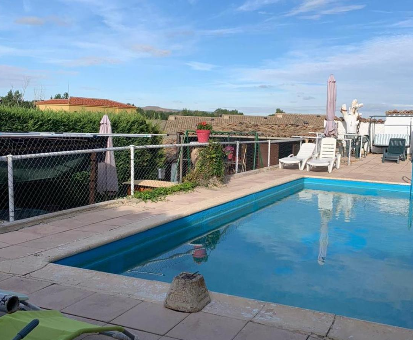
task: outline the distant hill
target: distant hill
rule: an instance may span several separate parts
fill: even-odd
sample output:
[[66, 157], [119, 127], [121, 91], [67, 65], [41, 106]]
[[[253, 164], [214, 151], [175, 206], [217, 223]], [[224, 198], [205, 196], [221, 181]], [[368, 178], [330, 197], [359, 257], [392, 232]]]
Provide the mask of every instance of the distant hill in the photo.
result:
[[178, 112], [181, 110], [177, 110], [164, 108], [157, 106], [145, 106], [140, 108], [146, 111], [150, 111], [165, 112]]

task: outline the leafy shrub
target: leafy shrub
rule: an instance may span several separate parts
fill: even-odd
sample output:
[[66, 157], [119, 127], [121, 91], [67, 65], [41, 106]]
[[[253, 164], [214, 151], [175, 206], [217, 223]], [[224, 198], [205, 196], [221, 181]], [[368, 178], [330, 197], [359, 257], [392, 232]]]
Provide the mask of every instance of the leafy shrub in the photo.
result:
[[184, 178], [188, 181], [193, 182], [199, 185], [206, 186], [222, 183], [224, 178], [225, 170], [225, 165], [224, 160], [226, 155], [221, 144], [211, 141], [208, 146], [200, 150], [199, 157], [194, 169]]

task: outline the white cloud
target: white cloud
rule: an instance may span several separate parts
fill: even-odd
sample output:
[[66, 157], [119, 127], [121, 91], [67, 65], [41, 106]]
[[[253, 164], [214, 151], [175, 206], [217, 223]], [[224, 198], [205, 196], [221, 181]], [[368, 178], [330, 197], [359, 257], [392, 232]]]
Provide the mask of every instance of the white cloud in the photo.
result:
[[340, 6], [334, 7], [330, 9], [326, 10], [320, 12], [320, 14], [325, 15], [336, 14], [343, 13], [356, 10], [360, 10], [366, 7], [365, 5], [352, 5], [348, 6]]
[[199, 30], [198, 33], [202, 35], [209, 36], [216, 36], [229, 35], [243, 33], [244, 31], [244, 29], [240, 27], [234, 27], [232, 28], [213, 29], [207, 30]]
[[215, 65], [206, 63], [198, 62], [188, 62], [190, 63], [186, 63], [186, 65], [190, 66], [193, 70], [204, 71], [210, 71], [218, 66]]
[[17, 24], [27, 25], [34, 26], [40, 26], [44, 25], [45, 21], [42, 18], [34, 16], [29, 16], [31, 17], [21, 17], [16, 19], [15, 22]]
[[119, 59], [105, 57], [97, 56], [86, 56], [88, 57], [83, 57], [75, 59], [69, 60], [61, 60], [57, 59], [55, 60], [51, 60], [48, 62], [60, 64], [64, 66], [71, 67], [79, 67], [94, 66], [108, 64], [115, 64], [120, 63]]
[[295, 8], [286, 15], [289, 16], [293, 16], [299, 14], [305, 13], [317, 10], [322, 7], [334, 1], [335, 0], [304, 0], [301, 4], [301, 5]]
[[132, 50], [140, 54], [147, 55], [155, 57], [165, 57], [170, 55], [171, 51], [169, 50], [159, 49], [153, 46], [149, 45], [144, 45], [136, 44], [131, 47]]
[[60, 26], [68, 26], [72, 23], [68, 20], [57, 16], [53, 16], [43, 17], [45, 18], [35, 16], [31, 16], [29, 17], [22, 17], [18, 18], [14, 21], [16, 24], [33, 26], [42, 26], [46, 24], [47, 23], [51, 23]]
[[37, 71], [29, 70], [23, 68], [7, 65], [0, 65], [0, 72], [1, 76], [0, 79], [0, 88], [4, 88], [9, 89], [13, 86], [17, 89], [22, 86], [25, 80], [29, 79], [33, 84], [37, 79], [45, 77], [45, 73]]
[[30, 0], [23, 0], [23, 8], [26, 13], [31, 11], [32, 9], [31, 3]]
[[391, 25], [391, 27], [408, 28], [413, 28], [413, 18], [408, 18], [410, 19], [403, 20], [398, 22]]
[[[260, 67], [231, 69], [230, 74], [233, 83], [265, 83], [284, 90], [279, 97], [274, 96], [272, 100], [289, 109], [288, 104], [296, 98], [296, 93], [304, 93], [307, 100], [312, 97], [313, 106], [304, 108], [308, 112], [322, 112], [325, 105], [323, 98], [328, 75], [333, 73], [337, 79], [338, 91], [338, 103], [350, 103], [352, 99], [356, 98], [365, 103], [364, 112], [370, 114], [381, 114], [387, 109], [395, 108], [392, 103], [400, 103], [400, 109], [412, 104], [410, 83], [413, 76], [413, 35], [396, 35], [373, 39], [355, 44], [318, 47], [301, 54], [290, 53], [284, 57], [268, 63]], [[293, 88], [285, 84], [296, 84]], [[262, 103], [268, 105], [268, 99]]]
[[261, 8], [265, 6], [279, 2], [279, 0], [249, 0], [237, 8], [237, 10], [242, 11], [253, 11]]
[[295, 16], [301, 14], [310, 13], [314, 13], [311, 15], [304, 15], [300, 18], [309, 19], [317, 19], [324, 15], [328, 15], [344, 13], [352, 11], [359, 10], [365, 8], [365, 5], [341, 5], [338, 0], [303, 0], [303, 2], [297, 7], [291, 10], [286, 16]]

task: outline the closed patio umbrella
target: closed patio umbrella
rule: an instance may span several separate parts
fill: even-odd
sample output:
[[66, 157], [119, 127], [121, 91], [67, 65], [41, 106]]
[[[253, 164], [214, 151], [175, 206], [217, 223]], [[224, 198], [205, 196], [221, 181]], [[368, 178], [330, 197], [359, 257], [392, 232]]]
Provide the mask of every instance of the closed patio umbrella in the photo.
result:
[[337, 136], [337, 128], [334, 120], [335, 116], [336, 104], [337, 91], [336, 86], [336, 81], [333, 75], [330, 75], [327, 86], [327, 96], [326, 119], [326, 124], [324, 134], [328, 137]]
[[333, 202], [334, 198], [333, 194], [329, 193], [323, 193], [321, 192], [317, 194], [318, 196], [318, 208], [320, 212], [321, 218], [320, 236], [319, 240], [319, 244], [318, 265], [324, 265], [327, 257], [328, 239], [328, 233], [329, 229], [328, 222], [332, 219], [333, 207]]
[[[100, 194], [107, 193], [117, 193], [118, 189], [118, 182], [115, 159], [114, 151], [106, 151], [105, 157], [105, 161], [98, 164], [98, 173], [97, 190]], [[108, 116], [105, 114], [100, 122], [100, 127], [99, 134], [111, 134], [112, 132], [111, 124]], [[107, 148], [113, 147], [113, 142], [112, 137], [108, 137], [107, 144]]]

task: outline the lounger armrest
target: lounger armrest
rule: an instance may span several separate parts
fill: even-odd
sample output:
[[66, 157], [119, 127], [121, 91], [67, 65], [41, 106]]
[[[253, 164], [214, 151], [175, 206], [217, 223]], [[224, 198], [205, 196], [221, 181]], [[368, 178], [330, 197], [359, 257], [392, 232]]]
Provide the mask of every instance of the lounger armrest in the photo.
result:
[[291, 154], [287, 157], [289, 158], [294, 157], [294, 154]]

